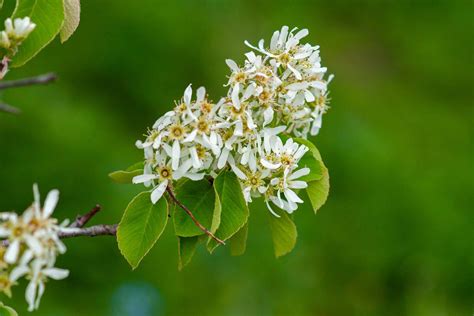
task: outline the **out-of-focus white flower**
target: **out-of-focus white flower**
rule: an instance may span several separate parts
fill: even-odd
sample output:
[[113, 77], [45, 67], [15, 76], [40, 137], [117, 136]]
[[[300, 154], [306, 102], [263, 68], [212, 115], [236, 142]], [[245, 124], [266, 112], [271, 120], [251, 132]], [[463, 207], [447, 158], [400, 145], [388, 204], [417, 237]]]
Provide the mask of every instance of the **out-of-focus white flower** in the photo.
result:
[[54, 267], [57, 255], [65, 252], [66, 248], [59, 238], [58, 233], [65, 228], [57, 224], [57, 220], [51, 216], [57, 204], [59, 196], [59, 191], [53, 190], [49, 192], [41, 208], [40, 196], [36, 183], [33, 187], [34, 203], [21, 215], [14, 213], [0, 213], [0, 238], [8, 242], [8, 246], [0, 245], [0, 290], [9, 295], [11, 286], [15, 284], [18, 279], [25, 276], [31, 280], [25, 295], [30, 311], [37, 308], [44, 290], [44, 283], [48, 278], [59, 279], [67, 277], [68, 271]]

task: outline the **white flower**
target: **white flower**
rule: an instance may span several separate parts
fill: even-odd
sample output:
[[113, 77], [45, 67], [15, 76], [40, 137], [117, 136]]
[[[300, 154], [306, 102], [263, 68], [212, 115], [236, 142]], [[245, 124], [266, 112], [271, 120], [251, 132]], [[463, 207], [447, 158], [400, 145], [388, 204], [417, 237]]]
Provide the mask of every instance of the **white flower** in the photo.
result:
[[29, 272], [31, 279], [26, 289], [25, 296], [26, 300], [29, 305], [28, 311], [32, 311], [38, 308], [41, 298], [44, 293], [45, 287], [45, 282], [47, 278], [51, 278], [56, 280], [60, 280], [66, 278], [69, 274], [69, 270], [60, 269], [48, 266], [48, 263], [39, 259], [37, 259], [32, 262], [31, 266], [31, 270]]
[[[173, 109], [157, 120], [144, 141], [137, 141], [137, 147], [144, 150], [145, 166], [143, 174], [134, 178], [133, 182], [152, 186], [151, 197], [153, 203], [159, 200], [170, 183], [184, 177], [197, 181], [207, 175], [215, 177], [221, 170], [230, 167], [239, 179], [245, 200], [250, 203], [254, 197], [263, 196], [271, 212], [278, 216], [270, 207], [270, 202], [289, 212], [293, 212], [302, 201], [294, 191], [306, 187], [306, 182], [297, 179], [310, 171], [306, 168], [298, 170], [298, 162], [308, 150], [307, 146], [297, 144], [292, 137], [305, 138], [318, 132], [327, 109], [328, 85], [332, 78], [324, 79], [327, 69], [321, 65], [319, 46], [300, 42], [308, 34], [308, 30], [290, 29], [286, 25], [273, 34], [268, 46], [261, 39], [256, 47], [245, 43], [256, 51], [246, 52], [244, 66], [240, 66], [233, 60], [227, 58], [226, 63], [230, 69], [227, 94], [215, 104], [209, 101], [204, 87], [196, 89], [196, 97], [194, 101], [191, 85], [186, 88], [183, 96]], [[279, 137], [285, 134], [285, 142]]]
[[8, 36], [13, 39], [17, 40], [24, 39], [35, 29], [36, 25], [36, 24], [32, 23], [29, 17], [24, 17], [26, 18], [17, 18], [13, 21], [9, 18], [5, 20], [5, 31]]
[[[9, 241], [8, 249], [0, 248], [4, 253], [0, 263], [4, 262], [0, 267], [0, 272], [7, 267], [11, 269], [8, 276], [8, 281], [3, 280], [4, 283], [0, 289], [9, 295], [11, 285], [15, 284], [18, 279], [25, 275], [31, 280], [26, 291], [26, 297], [30, 311], [37, 308], [44, 291], [44, 283], [48, 277], [55, 279], [61, 279], [67, 277], [68, 271], [54, 267], [57, 255], [65, 252], [66, 248], [59, 238], [58, 233], [65, 228], [57, 224], [57, 220], [51, 216], [58, 202], [59, 191], [53, 190], [49, 192], [42, 208], [38, 188], [35, 183], [33, 187], [34, 199], [33, 203], [21, 216], [14, 213], [0, 213], [0, 238], [5, 238]], [[4, 279], [5, 272], [0, 276]]]
[[[303, 201], [292, 189], [303, 189], [307, 187], [307, 183], [303, 181], [297, 180], [299, 178], [310, 173], [310, 168], [303, 168], [293, 173], [290, 173], [289, 169], [285, 169], [283, 177], [279, 178], [275, 178], [271, 180], [271, 184], [276, 187], [276, 196], [271, 196], [270, 199], [273, 203], [282, 209], [283, 209], [289, 213], [291, 213], [298, 208], [297, 203], [303, 203]], [[284, 195], [285, 199], [282, 198], [282, 194]]]

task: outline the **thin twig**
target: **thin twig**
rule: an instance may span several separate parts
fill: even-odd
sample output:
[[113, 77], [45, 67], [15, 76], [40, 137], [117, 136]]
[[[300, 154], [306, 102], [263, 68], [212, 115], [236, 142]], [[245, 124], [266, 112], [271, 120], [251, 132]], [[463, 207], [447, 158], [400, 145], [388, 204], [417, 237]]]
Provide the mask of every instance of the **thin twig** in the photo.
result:
[[69, 226], [69, 227], [74, 228], [81, 228], [87, 224], [91, 218], [97, 214], [101, 209], [101, 207], [98, 203], [96, 206], [87, 213], [86, 214], [77, 216], [76, 220], [72, 223]]
[[168, 194], [174, 202], [184, 210], [190, 217], [198, 228], [199, 228], [206, 234], [212, 238], [219, 243], [224, 245], [225, 244], [222, 240], [218, 238], [211, 232], [198, 221], [190, 210], [182, 203], [177, 199], [171, 187], [169, 185], [166, 189], [168, 193]]
[[117, 231], [118, 224], [108, 225], [100, 224], [102, 225], [97, 225], [84, 228], [66, 228], [58, 233], [58, 235], [61, 239], [82, 236], [87, 236], [91, 237], [102, 236], [106, 235], [115, 236]]
[[47, 73], [49, 74], [45, 74], [33, 77], [23, 79], [0, 82], [0, 90], [4, 90], [5, 89], [21, 87], [33, 85], [38, 85], [47, 84], [57, 79], [57, 76], [53, 73]]
[[[91, 237], [108, 235], [115, 236], [117, 231], [118, 224], [114, 224], [110, 225], [103, 224], [92, 226], [85, 228], [82, 227], [87, 224], [93, 216], [94, 216], [101, 210], [101, 206], [97, 204], [97, 205], [84, 215], [79, 215], [74, 222], [72, 222], [68, 227], [60, 228], [58, 234], [59, 238], [66, 238], [82, 236], [87, 236]], [[8, 239], [0, 240], [0, 245], [6, 247], [10, 244]]]
[[17, 108], [12, 106], [5, 103], [0, 103], [0, 111], [12, 114], [17, 114], [21, 113], [21, 110]]

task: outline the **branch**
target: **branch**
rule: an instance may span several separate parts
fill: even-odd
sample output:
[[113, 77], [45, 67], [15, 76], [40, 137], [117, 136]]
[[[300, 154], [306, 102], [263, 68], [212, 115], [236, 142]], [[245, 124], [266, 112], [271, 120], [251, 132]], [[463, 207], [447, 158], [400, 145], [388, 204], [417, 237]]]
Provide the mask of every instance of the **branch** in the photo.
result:
[[118, 224], [108, 225], [101, 224], [103, 225], [97, 225], [85, 228], [66, 228], [59, 231], [58, 235], [61, 239], [82, 236], [94, 237], [107, 235], [114, 236], [116, 235], [117, 229]]
[[171, 187], [169, 185], [166, 189], [170, 198], [188, 214], [195, 224], [197, 226], [206, 234], [212, 238], [219, 243], [225, 245], [224, 241], [218, 238], [211, 232], [198, 221], [190, 210], [183, 204], [177, 199]]
[[47, 84], [57, 79], [57, 76], [53, 73], [47, 73], [49, 74], [45, 74], [34, 77], [16, 80], [12, 80], [8, 81], [0, 82], [0, 90], [4, 90], [5, 89], [21, 87], [33, 85], [40, 85]]
[[[112, 236], [116, 236], [117, 228], [118, 224], [114, 224], [110, 225], [103, 224], [92, 226], [85, 228], [82, 227], [89, 222], [91, 218], [97, 214], [101, 209], [101, 205], [97, 205], [87, 213], [83, 215], [79, 215], [73, 223], [66, 227], [60, 228], [58, 233], [59, 239], [68, 238], [82, 236], [87, 236], [91, 237], [108, 235]], [[8, 239], [3, 239], [5, 240], [0, 240], [0, 245], [6, 247], [10, 244]]]
[[91, 218], [97, 214], [101, 209], [101, 207], [98, 203], [96, 206], [87, 213], [86, 214], [77, 216], [76, 220], [68, 226], [71, 228], [81, 228], [87, 224]]
[[0, 111], [12, 114], [18, 114], [22, 111], [21, 110], [17, 108], [12, 106], [5, 103], [0, 103]]

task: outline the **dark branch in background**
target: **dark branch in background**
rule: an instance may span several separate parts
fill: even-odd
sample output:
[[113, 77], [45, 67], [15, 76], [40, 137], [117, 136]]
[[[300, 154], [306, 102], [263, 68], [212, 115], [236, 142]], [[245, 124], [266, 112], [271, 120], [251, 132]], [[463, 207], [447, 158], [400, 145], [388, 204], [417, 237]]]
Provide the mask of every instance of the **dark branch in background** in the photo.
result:
[[224, 245], [225, 243], [217, 237], [205, 227], [196, 219], [191, 211], [183, 204], [177, 199], [171, 187], [169, 185], [166, 189], [170, 198], [188, 214], [195, 224], [198, 227], [205, 233], [219, 243]]
[[[6, 81], [0, 81], [0, 91], [3, 90], [34, 85], [42, 85], [47, 84], [56, 80], [57, 76], [53, 73], [49, 73], [33, 77], [16, 80]], [[0, 112], [4, 112], [12, 114], [19, 114], [21, 111], [17, 108], [10, 105], [4, 103], [0, 103]], [[1, 79], [1, 74], [0, 77]]]
[[21, 110], [17, 108], [12, 106], [5, 103], [0, 103], [0, 111], [12, 114], [17, 114], [21, 113]]
[[0, 82], [0, 90], [5, 90], [5, 89], [21, 87], [35, 85], [40, 85], [47, 84], [57, 79], [57, 76], [53, 73], [47, 73], [49, 74], [45, 74], [33, 77], [23, 79], [7, 81]]

